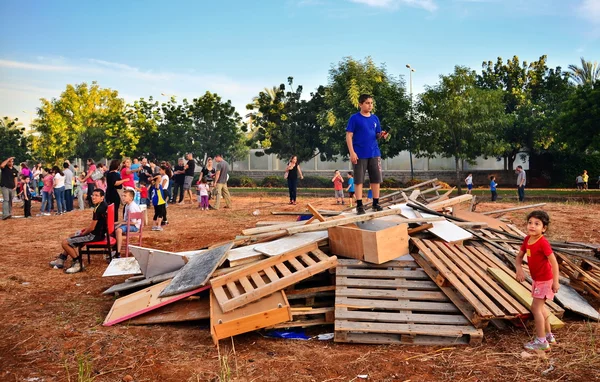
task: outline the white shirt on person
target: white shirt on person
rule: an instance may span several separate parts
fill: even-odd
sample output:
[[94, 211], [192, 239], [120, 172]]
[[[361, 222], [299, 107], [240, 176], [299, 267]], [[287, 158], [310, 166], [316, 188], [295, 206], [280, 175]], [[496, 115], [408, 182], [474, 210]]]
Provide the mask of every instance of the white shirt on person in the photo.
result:
[[[161, 176], [161, 185], [163, 186], [163, 190], [167, 190], [169, 188], [169, 184], [170, 180], [167, 174]], [[165, 181], [166, 179], [166, 183]]]
[[[135, 213], [140, 212], [142, 212], [138, 204], [136, 204], [133, 200], [132, 202], [125, 206], [124, 219], [126, 221], [127, 221], [129, 212]], [[141, 219], [132, 219], [131, 221], [135, 226], [135, 227], [139, 229], [141, 225]]]
[[54, 176], [54, 188], [58, 188], [66, 186], [65, 185], [65, 176], [58, 173], [57, 172]]

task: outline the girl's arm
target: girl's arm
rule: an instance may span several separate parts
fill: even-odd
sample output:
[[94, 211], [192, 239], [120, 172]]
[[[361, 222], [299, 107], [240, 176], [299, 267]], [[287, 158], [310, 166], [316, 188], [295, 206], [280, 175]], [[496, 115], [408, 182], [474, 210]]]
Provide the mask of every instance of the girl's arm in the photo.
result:
[[516, 275], [517, 281], [522, 282], [525, 278], [524, 273], [522, 268], [522, 264], [524, 253], [524, 252], [520, 250], [516, 258]]
[[300, 177], [300, 179], [303, 179], [303, 175], [299, 164], [297, 167], [298, 173]]
[[559, 266], [556, 257], [553, 252], [551, 253], [548, 258], [548, 259], [552, 267], [553, 279], [552, 289], [554, 293], [557, 293], [560, 287], [559, 280]]

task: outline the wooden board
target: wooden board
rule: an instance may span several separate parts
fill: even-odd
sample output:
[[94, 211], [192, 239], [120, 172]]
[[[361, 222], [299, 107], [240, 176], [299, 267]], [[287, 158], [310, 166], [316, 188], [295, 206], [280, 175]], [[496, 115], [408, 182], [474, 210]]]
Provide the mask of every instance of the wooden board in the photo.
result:
[[555, 300], [566, 309], [574, 312], [582, 316], [590, 319], [596, 321], [600, 320], [600, 313], [596, 310], [574, 289], [568, 285], [561, 285], [558, 293], [555, 294]]
[[215, 344], [221, 339], [256, 330], [292, 320], [291, 309], [283, 291], [276, 292], [260, 300], [226, 313], [222, 311], [213, 291], [211, 289], [210, 300], [211, 335]]
[[[430, 232], [441, 239], [447, 242], [458, 242], [469, 239], [473, 237], [469, 232], [444, 219], [443, 221], [433, 221], [433, 227], [428, 230]], [[401, 215], [410, 219], [417, 218], [417, 215], [413, 209], [405, 204], [399, 204], [389, 207], [391, 208], [401, 210]], [[436, 217], [437, 216], [425, 213], [421, 213], [423, 219]]]
[[469, 222], [484, 222], [488, 224], [488, 226], [497, 229], [506, 229], [506, 224], [499, 220], [483, 214], [466, 210], [455, 209], [453, 212], [453, 216], [460, 219], [465, 220]]
[[137, 290], [169, 280], [176, 276], [178, 271], [172, 272], [160, 275], [150, 278], [137, 281], [126, 281], [122, 283], [114, 285], [109, 288], [102, 293], [105, 295], [110, 295], [108, 294], [118, 293]]
[[[533, 298], [530, 290], [528, 290], [515, 279], [500, 269], [489, 267], [487, 270], [493, 277], [503, 285], [506, 290], [510, 293], [529, 309], [531, 309]], [[549, 317], [549, 321], [552, 329], [561, 329], [565, 324], [553, 314], [551, 313]]]
[[426, 206], [432, 210], [441, 210], [446, 207], [453, 206], [460, 203], [467, 201], [469, 201], [473, 198], [473, 194], [463, 194], [449, 199], [437, 202], [430, 203]]
[[423, 270], [416, 268], [414, 261], [393, 261], [380, 265], [376, 265], [356, 260], [339, 259], [336, 272], [335, 325], [335, 342], [388, 343], [409, 343], [446, 344], [451, 342], [456, 344], [479, 343], [483, 335], [482, 331], [470, 325], [469, 321], [429, 278]]
[[277, 256], [297, 249], [305, 246], [328, 238], [327, 231], [319, 231], [317, 232], [301, 233], [286, 237], [266, 243], [254, 246], [254, 250], [269, 256]]
[[166, 281], [152, 286], [145, 289], [120, 298], [115, 301], [104, 321], [103, 326], [110, 326], [125, 321], [166, 305], [186, 298], [209, 288], [209, 286], [200, 287], [183, 293], [163, 298], [158, 295], [169, 285], [170, 281]]
[[138, 262], [142, 273], [147, 279], [161, 274], [167, 273], [181, 269], [187, 262], [189, 258], [176, 253], [149, 248], [130, 245], [129, 249]]
[[229, 250], [227, 257], [228, 263], [229, 261], [229, 266], [233, 267], [239, 265], [246, 264], [252, 262], [256, 260], [263, 260], [266, 256], [259, 252], [254, 249], [258, 244], [254, 244], [240, 247]]
[[193, 257], [177, 274], [171, 281], [169, 285], [161, 293], [160, 297], [165, 297], [185, 292], [205, 285], [214, 271], [219, 266], [225, 261], [228, 252], [233, 244], [231, 242], [209, 250], [198, 256]]
[[124, 258], [118, 258], [112, 259], [102, 276], [103, 277], [142, 274], [138, 261], [133, 257], [126, 257]]
[[202, 320], [210, 318], [210, 301], [208, 297], [200, 298], [192, 296], [146, 313], [129, 320], [127, 324], [142, 325], [169, 323], [192, 321]]
[[245, 305], [296, 283], [311, 276], [336, 266], [338, 259], [334, 256], [330, 257], [318, 249], [317, 243], [313, 243], [284, 254], [266, 259], [223, 276], [212, 279], [211, 284], [217, 300], [223, 312], [227, 312]]

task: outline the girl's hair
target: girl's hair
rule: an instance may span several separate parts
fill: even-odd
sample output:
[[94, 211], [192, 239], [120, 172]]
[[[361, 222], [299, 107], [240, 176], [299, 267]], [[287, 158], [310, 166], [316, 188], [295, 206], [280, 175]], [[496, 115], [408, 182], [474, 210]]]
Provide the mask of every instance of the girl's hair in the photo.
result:
[[55, 174], [58, 173], [62, 176], [64, 176], [63, 172], [62, 172], [58, 166], [53, 166], [52, 170]]
[[44, 170], [47, 174], [48, 173], [52, 171], [50, 168], [44, 168]]
[[530, 213], [529, 213], [527, 217], [527, 222], [531, 218], [535, 218], [541, 221], [544, 227], [547, 227], [550, 223], [550, 218], [548, 214], [544, 211], [540, 210], [535, 210]]
[[161, 170], [165, 171], [166, 175], [170, 178], [172, 175], [172, 173], [170, 167], [169, 167], [165, 165], [161, 165], [160, 168]]
[[202, 182], [200, 183], [207, 183], [207, 177], [201, 177], [200, 181]]
[[492, 175], [491, 177], [490, 175], [490, 180], [494, 180], [495, 178], [496, 177]]
[[118, 159], [113, 159], [110, 163], [109, 167], [109, 171], [113, 171], [118, 169], [120, 165], [121, 161]]
[[80, 174], [81, 179], [82, 178], [85, 178], [87, 175], [86, 171], [82, 171]]

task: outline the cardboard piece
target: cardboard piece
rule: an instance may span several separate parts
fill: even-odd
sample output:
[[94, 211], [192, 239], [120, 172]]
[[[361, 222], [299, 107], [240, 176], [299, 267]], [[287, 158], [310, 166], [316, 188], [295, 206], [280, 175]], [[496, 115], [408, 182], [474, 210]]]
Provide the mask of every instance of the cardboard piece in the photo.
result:
[[[430, 232], [441, 239], [447, 242], [458, 242], [469, 239], [473, 237], [469, 232], [446, 220], [442, 221], [433, 221], [433, 227], [428, 230]], [[392, 209], [401, 209], [401, 215], [407, 218], [412, 219], [418, 217], [413, 209], [405, 204], [399, 204], [389, 207]], [[425, 213], [421, 213], [423, 218], [431, 218], [436, 216]]]
[[210, 297], [211, 321], [211, 335], [215, 344], [221, 339], [256, 330], [292, 320], [292, 315], [290, 307], [286, 297], [283, 291], [276, 292], [266, 297], [224, 314], [211, 289]]
[[146, 313], [129, 320], [127, 324], [142, 325], [180, 322], [202, 320], [210, 318], [210, 301], [208, 296], [201, 298], [193, 296], [175, 302]]
[[106, 269], [102, 276], [102, 277], [106, 277], [126, 275], [133, 275], [142, 273], [138, 261], [133, 257], [127, 257], [123, 258], [117, 258], [113, 259]]
[[327, 239], [328, 235], [327, 231], [319, 231], [315, 232], [300, 233], [296, 234], [266, 243], [254, 246], [254, 250], [262, 253], [268, 256], [276, 256], [293, 251], [306, 245], [320, 241], [324, 239]]
[[409, 244], [407, 228], [408, 224], [403, 224], [397, 225], [393, 223], [389, 227], [378, 229], [378, 224], [371, 221], [364, 224], [368, 229], [359, 228], [355, 225], [348, 225], [329, 228], [329, 243], [331, 252], [336, 255], [356, 259], [375, 264], [381, 264], [409, 253]]
[[115, 301], [102, 326], [110, 326], [119, 323], [174, 302], [186, 298], [210, 287], [210, 286], [199, 287], [184, 293], [163, 298], [158, 295], [169, 285], [170, 281], [166, 281], [152, 286], [145, 289], [120, 298]]
[[569, 286], [560, 284], [559, 292], [555, 294], [555, 300], [566, 309], [570, 310], [580, 315], [593, 320], [596, 321], [600, 320], [600, 313], [593, 308], [576, 290]]
[[234, 243], [231, 242], [206, 251], [200, 255], [195, 256], [181, 269], [166, 288], [161, 292], [160, 297], [166, 297], [192, 290], [205, 285], [214, 271], [225, 261], [228, 252]]

